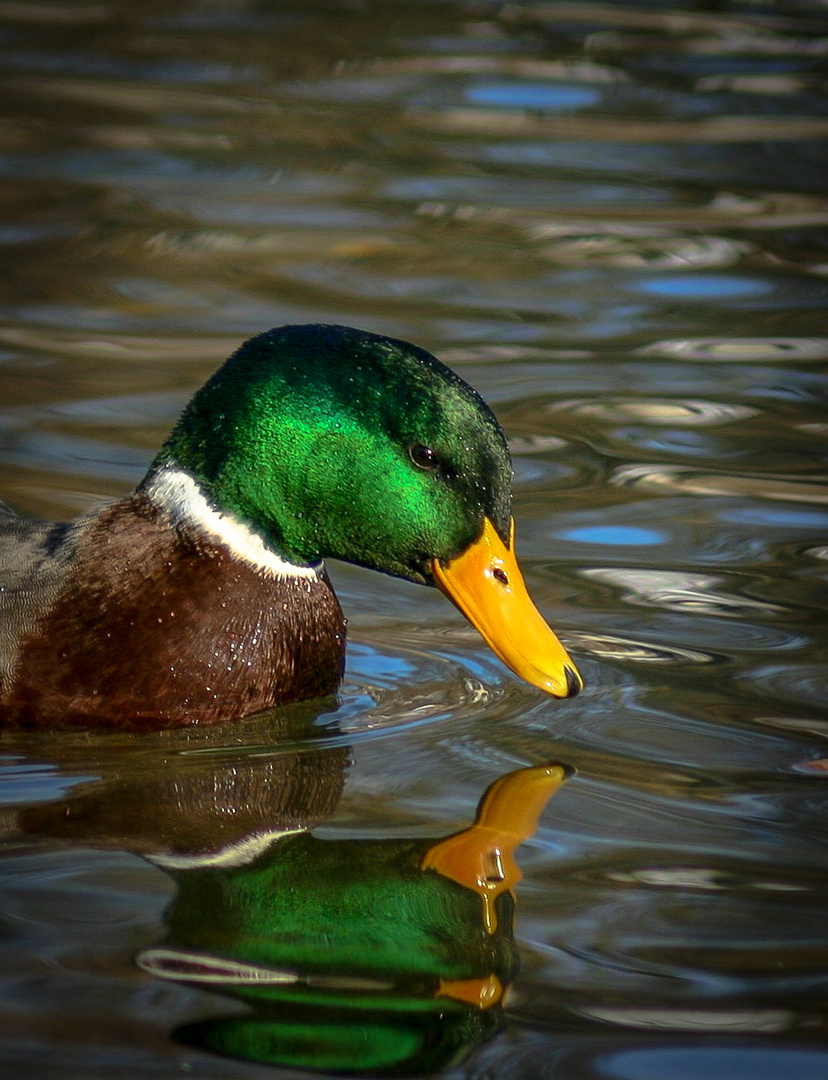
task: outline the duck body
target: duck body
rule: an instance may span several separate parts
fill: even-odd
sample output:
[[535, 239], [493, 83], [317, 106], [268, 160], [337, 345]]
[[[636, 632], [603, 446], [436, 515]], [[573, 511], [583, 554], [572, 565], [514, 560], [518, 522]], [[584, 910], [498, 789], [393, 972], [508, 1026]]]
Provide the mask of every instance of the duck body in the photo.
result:
[[[233, 719], [285, 701], [334, 693], [344, 668], [345, 619], [324, 568], [293, 568], [277, 559], [257, 561], [208, 528], [197, 516], [165, 505], [154, 484], [67, 527], [14, 520], [0, 536], [0, 580], [16, 580], [0, 594], [0, 662], [2, 669], [0, 708], [4, 719], [25, 726], [81, 724], [128, 728], [158, 728]], [[214, 518], [187, 475], [164, 478], [188, 489], [190, 510], [203, 509]]]
[[[343, 327], [312, 326], [275, 329], [246, 343], [193, 398], [136, 492], [68, 524], [30, 522], [7, 511], [0, 515], [0, 722], [29, 726], [77, 725], [148, 729], [231, 720], [280, 703], [334, 693], [343, 675], [346, 623], [322, 562], [331, 556], [444, 589], [510, 666], [509, 643], [498, 649], [500, 610], [480, 617], [450, 580], [456, 566], [466, 573], [467, 553], [494, 544], [495, 560], [472, 572], [491, 578], [503, 557], [513, 560], [509, 503], [510, 464], [502, 433], [489, 409], [459, 377], [415, 346]], [[542, 624], [555, 646], [543, 688], [562, 697], [580, 688], [580, 680], [553, 634]], [[516, 563], [507, 590], [510, 594], [519, 576]]]

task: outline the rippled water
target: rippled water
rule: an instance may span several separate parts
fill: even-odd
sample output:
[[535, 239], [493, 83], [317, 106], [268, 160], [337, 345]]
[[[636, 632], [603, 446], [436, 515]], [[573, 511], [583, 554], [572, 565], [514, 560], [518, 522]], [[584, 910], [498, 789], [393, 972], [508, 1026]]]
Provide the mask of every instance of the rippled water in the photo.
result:
[[[513, 679], [438, 594], [346, 567], [331, 568], [351, 629], [348, 671], [340, 699], [296, 707], [225, 730], [141, 737], [5, 735], [2, 746], [2, 1059], [8, 1077], [289, 1077], [312, 1056], [324, 1075], [364, 1052], [422, 1034], [413, 1067], [459, 1077], [547, 1077], [556, 1080], [814, 1080], [827, 1074], [828, 897], [825, 600], [828, 518], [824, 360], [828, 359], [828, 9], [822, 0], [702, 3], [279, 2], [62, 2], [0, 3], [0, 388], [0, 494], [24, 514], [68, 518], [135, 483], [187, 397], [244, 336], [287, 321], [338, 321], [414, 340], [457, 368], [492, 403], [513, 445], [518, 545], [532, 594], [575, 654], [588, 687], [577, 700], [557, 703]], [[348, 906], [396, 923], [419, 927], [416, 856], [471, 823], [483, 791], [499, 778], [550, 760], [578, 770], [521, 836], [515, 913], [501, 905], [498, 934], [485, 936], [474, 893], [449, 883], [436, 938], [449, 944], [454, 995], [435, 989], [443, 968], [402, 970], [423, 943], [391, 950], [391, 984], [365, 958], [383, 950]], [[255, 953], [297, 932], [277, 901], [329, 880], [331, 896], [315, 901], [347, 922], [359, 956], [277, 999], [273, 972], [291, 964]], [[277, 900], [243, 936], [233, 888]], [[280, 878], [312, 856], [273, 833], [315, 825], [310, 879]], [[472, 1001], [471, 983], [487, 974], [512, 987], [502, 1000]], [[262, 851], [222, 870], [207, 855], [254, 841]]]

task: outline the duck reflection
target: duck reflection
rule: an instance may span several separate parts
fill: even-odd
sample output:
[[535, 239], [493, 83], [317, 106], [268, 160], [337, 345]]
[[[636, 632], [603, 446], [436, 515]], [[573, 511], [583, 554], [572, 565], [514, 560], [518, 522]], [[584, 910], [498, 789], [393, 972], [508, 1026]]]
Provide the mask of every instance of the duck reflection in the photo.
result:
[[330, 817], [339, 802], [350, 757], [350, 748], [339, 745], [321, 747], [310, 742], [283, 751], [276, 740], [290, 736], [290, 731], [247, 729], [247, 745], [223, 745], [221, 731], [210, 732], [202, 739], [176, 733], [167, 746], [134, 740], [116, 744], [109, 740], [77, 742], [71, 737], [36, 758], [26, 746], [23, 756], [30, 766], [42, 763], [65, 774], [69, 790], [63, 799], [19, 808], [3, 830], [8, 839], [20, 833], [102, 848], [125, 850], [147, 857], [161, 866], [198, 866], [248, 860], [279, 836], [310, 829]]
[[519, 970], [513, 934], [515, 888], [520, 878], [514, 850], [534, 832], [541, 811], [568, 774], [562, 765], [523, 768], [500, 778], [484, 793], [471, 826], [443, 838], [328, 839], [310, 831], [333, 812], [342, 788], [349, 752], [342, 747], [313, 748], [307, 745], [296, 752], [256, 756], [197, 754], [172, 768], [148, 769], [136, 779], [93, 783], [58, 805], [28, 809], [18, 822], [25, 830], [138, 850], [173, 879], [177, 889], [165, 913], [166, 938], [138, 954], [137, 966], [154, 976], [215, 991], [235, 1002], [224, 1015], [179, 1027], [173, 1037], [192, 1046], [250, 1061], [347, 1074], [423, 1074], [458, 1061], [503, 1026], [503, 996]]
[[137, 963], [153, 975], [209, 987], [239, 999], [250, 1007], [248, 1013], [186, 1025], [175, 1034], [183, 1041], [248, 1060], [341, 1073], [423, 1073], [458, 1060], [501, 1027], [503, 994], [518, 972], [518, 954], [513, 940], [514, 890], [520, 875], [514, 856], [515, 848], [532, 833], [542, 808], [566, 776], [560, 765], [522, 769], [498, 780], [483, 796], [474, 823], [460, 832], [438, 840], [329, 840], [305, 832], [278, 837], [251, 858], [185, 866], [166, 860], [166, 868], [177, 883], [177, 893], [165, 916], [169, 932], [163, 944], [142, 951]]

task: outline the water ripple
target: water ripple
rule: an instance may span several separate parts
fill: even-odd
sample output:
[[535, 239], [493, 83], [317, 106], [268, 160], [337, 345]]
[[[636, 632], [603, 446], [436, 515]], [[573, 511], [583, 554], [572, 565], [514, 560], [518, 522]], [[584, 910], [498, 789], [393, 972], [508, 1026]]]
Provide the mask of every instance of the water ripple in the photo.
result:
[[436, 723], [460, 722], [485, 716], [488, 722], [510, 716], [518, 705], [527, 719], [547, 706], [547, 699], [531, 693], [508, 675], [471, 630], [452, 628], [425, 640], [422, 634], [391, 629], [390, 621], [372, 627], [361, 625], [358, 635], [349, 641], [346, 673], [336, 709], [317, 718], [317, 726], [330, 729], [335, 739], [350, 743]]
[[685, 427], [710, 426], [726, 424], [757, 415], [758, 410], [748, 406], [694, 399], [655, 398], [609, 396], [599, 399], [589, 398], [562, 400], [546, 406], [551, 413], [564, 412], [608, 422], [638, 421], [646, 424]]
[[707, 652], [659, 643], [658, 645], [626, 637], [580, 632], [573, 632], [569, 634], [574, 649], [591, 653], [602, 659], [629, 661], [635, 663], [661, 663], [688, 662], [696, 664], [712, 663], [722, 659], [714, 654]]
[[777, 605], [752, 599], [716, 588], [724, 582], [725, 578], [682, 571], [629, 568], [586, 568], [579, 572], [585, 577], [609, 583], [622, 588], [622, 597], [626, 602], [642, 606], [723, 616], [739, 616], [749, 613], [760, 615], [773, 615], [787, 610]]
[[820, 504], [828, 503], [828, 477], [821, 483], [808, 482], [793, 478], [715, 473], [710, 473], [684, 466], [631, 464], [618, 467], [613, 471], [610, 482], [619, 486], [648, 489], [667, 492], [682, 492], [697, 495], [732, 496], [750, 496], [761, 499]]
[[754, 694], [765, 696], [770, 695], [788, 701], [794, 701], [824, 709], [825, 705], [828, 700], [828, 668], [825, 664], [798, 663], [770, 664], [747, 672], [740, 680], [744, 686], [749, 687]]
[[143, 362], [157, 362], [161, 364], [191, 360], [203, 362], [223, 359], [240, 344], [237, 336], [223, 335], [201, 335], [196, 338], [150, 334], [98, 333], [66, 327], [54, 328], [46, 326], [4, 326], [0, 327], [0, 343], [36, 352], [43, 352], [72, 357], [89, 358], [100, 357], [105, 360], [124, 363]]
[[668, 143], [724, 144], [768, 140], [796, 140], [824, 138], [828, 133], [828, 121], [815, 117], [796, 117], [718, 116], [689, 120], [606, 118], [580, 114], [576, 117], [543, 115], [527, 112], [468, 106], [446, 106], [440, 109], [411, 108], [407, 113], [407, 122], [428, 131], [480, 136], [519, 136], [575, 142]]
[[769, 338], [728, 337], [724, 338], [669, 340], [657, 341], [638, 350], [640, 356], [659, 356], [700, 362], [723, 363], [738, 363], [787, 362], [791, 363], [816, 362], [828, 359], [828, 338], [787, 337]]
[[580, 226], [557, 224], [544, 224], [532, 230], [536, 239], [543, 241], [538, 251], [551, 262], [567, 266], [601, 265], [614, 267], [682, 270], [732, 266], [754, 249], [751, 243], [711, 236], [682, 237], [652, 227], [628, 225]]

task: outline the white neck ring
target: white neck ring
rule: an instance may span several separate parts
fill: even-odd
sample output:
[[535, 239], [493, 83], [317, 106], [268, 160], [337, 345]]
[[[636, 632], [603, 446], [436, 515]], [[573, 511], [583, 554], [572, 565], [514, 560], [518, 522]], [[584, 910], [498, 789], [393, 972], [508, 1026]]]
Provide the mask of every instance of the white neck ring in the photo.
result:
[[257, 571], [277, 580], [319, 580], [320, 566], [299, 566], [284, 559], [268, 548], [258, 534], [232, 514], [219, 512], [210, 505], [199, 486], [192, 476], [179, 466], [173, 464], [164, 466], [151, 474], [142, 487], [142, 493], [167, 516], [173, 527], [190, 527], [204, 533], [230, 550], [233, 555]]

